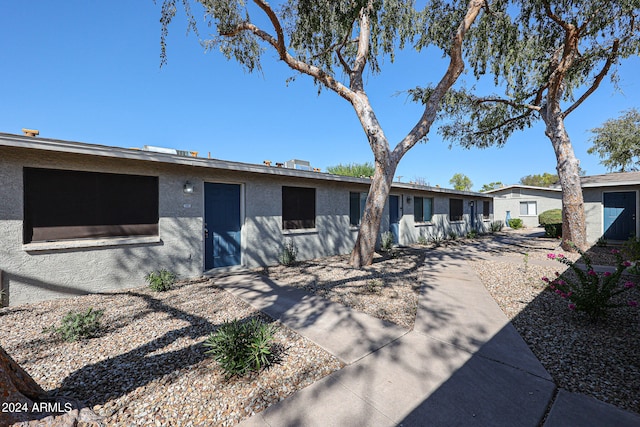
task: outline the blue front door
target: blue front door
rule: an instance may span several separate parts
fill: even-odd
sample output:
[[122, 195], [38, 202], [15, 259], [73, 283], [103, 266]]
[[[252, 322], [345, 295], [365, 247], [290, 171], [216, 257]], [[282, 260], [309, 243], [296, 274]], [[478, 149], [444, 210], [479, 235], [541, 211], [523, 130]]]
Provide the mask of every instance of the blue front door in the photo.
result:
[[389, 216], [390, 230], [393, 235], [395, 245], [399, 243], [399, 222], [400, 218], [399, 209], [399, 196], [391, 195], [389, 198]]
[[241, 261], [241, 247], [240, 243], [241, 231], [240, 185], [234, 184], [205, 183], [205, 270], [221, 267], [239, 265]]
[[635, 235], [636, 227], [636, 192], [612, 192], [610, 193], [604, 193], [604, 238], [610, 240], [626, 240]]

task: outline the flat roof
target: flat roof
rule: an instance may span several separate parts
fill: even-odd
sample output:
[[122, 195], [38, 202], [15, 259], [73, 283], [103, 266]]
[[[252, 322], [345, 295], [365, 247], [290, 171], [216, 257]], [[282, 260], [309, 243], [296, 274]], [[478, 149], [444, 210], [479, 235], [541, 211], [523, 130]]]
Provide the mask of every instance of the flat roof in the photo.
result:
[[559, 188], [551, 187], [543, 187], [523, 185], [517, 184], [513, 184], [515, 185], [510, 185], [506, 186], [496, 189], [486, 191], [484, 194], [494, 193], [506, 190], [509, 190], [517, 188], [520, 189], [527, 189], [559, 192], [563, 191]]
[[[121, 159], [125, 159], [222, 170], [291, 177], [328, 181], [369, 185], [372, 181], [368, 178], [361, 178], [336, 175], [323, 172], [307, 171], [295, 169], [198, 157], [190, 157], [174, 154], [161, 153], [130, 148], [125, 148], [46, 138], [4, 133], [0, 133], [0, 146], [12, 147], [55, 152]], [[451, 194], [474, 197], [492, 197], [482, 193], [427, 186], [416, 184], [393, 182], [391, 188]]]

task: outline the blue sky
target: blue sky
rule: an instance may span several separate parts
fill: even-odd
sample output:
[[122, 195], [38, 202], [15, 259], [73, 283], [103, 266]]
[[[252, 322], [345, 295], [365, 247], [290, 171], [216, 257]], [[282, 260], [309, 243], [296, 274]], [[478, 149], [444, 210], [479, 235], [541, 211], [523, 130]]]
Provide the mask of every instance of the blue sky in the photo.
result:
[[[21, 133], [22, 127], [39, 129], [42, 137], [124, 147], [160, 146], [200, 152], [201, 156], [252, 163], [298, 159], [309, 160], [314, 167], [325, 168], [334, 164], [373, 161], [373, 156], [351, 105], [330, 91], [323, 91], [319, 97], [310, 77], [300, 76], [287, 86], [286, 79], [294, 74], [268, 51], [263, 60], [264, 74], [247, 74], [234, 62], [229, 62], [217, 52], [205, 53], [194, 34], [186, 35], [186, 24], [178, 19], [172, 26], [168, 42], [168, 64], [160, 69], [160, 5], [150, 0], [114, 0], [107, 2], [79, 0], [32, 0], [4, 2], [0, 16], [0, 132]], [[516, 183], [524, 175], [555, 171], [555, 156], [540, 124], [530, 130], [514, 135], [504, 148], [474, 149], [451, 148], [432, 130], [428, 142], [414, 147], [402, 160], [396, 173], [403, 182], [419, 178], [448, 188], [451, 176], [459, 171], [470, 177], [476, 190], [488, 182]], [[366, 78], [367, 90], [387, 136], [393, 145], [405, 135], [422, 113], [420, 106], [410, 103], [400, 91], [437, 81], [447, 65], [438, 52], [403, 52], [393, 64], [385, 60], [382, 75]], [[608, 81], [565, 121], [577, 155], [588, 174], [606, 173], [597, 156], [588, 154], [590, 129], [638, 104], [640, 85], [637, 78], [640, 61], [638, 57], [623, 61], [619, 74], [622, 93], [614, 90]]]

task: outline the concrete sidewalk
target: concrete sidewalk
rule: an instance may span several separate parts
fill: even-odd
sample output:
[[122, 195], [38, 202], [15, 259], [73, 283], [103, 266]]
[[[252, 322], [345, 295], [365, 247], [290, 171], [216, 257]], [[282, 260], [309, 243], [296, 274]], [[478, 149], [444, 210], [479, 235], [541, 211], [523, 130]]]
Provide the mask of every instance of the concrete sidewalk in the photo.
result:
[[419, 299], [415, 327], [410, 331], [294, 288], [284, 287], [257, 275], [222, 276], [215, 281], [262, 311], [315, 342], [342, 360], [347, 366], [244, 421], [240, 426], [448, 426], [452, 425], [503, 426], [587, 426], [592, 425], [639, 426], [640, 417], [589, 397], [557, 390], [550, 376], [532, 353], [486, 290], [473, 270], [466, 264], [464, 250], [435, 250], [428, 256]]

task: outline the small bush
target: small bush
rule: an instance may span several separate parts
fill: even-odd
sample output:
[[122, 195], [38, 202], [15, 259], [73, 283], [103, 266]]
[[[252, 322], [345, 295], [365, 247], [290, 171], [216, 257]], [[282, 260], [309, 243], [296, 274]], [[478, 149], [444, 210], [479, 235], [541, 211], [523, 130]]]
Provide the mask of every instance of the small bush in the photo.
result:
[[502, 231], [504, 224], [502, 221], [493, 221], [490, 225], [490, 231], [493, 233]]
[[427, 238], [423, 235], [419, 235], [418, 240], [417, 238], [417, 243], [420, 245], [427, 245], [429, 242]]
[[297, 255], [298, 251], [295, 242], [292, 240], [287, 240], [283, 245], [283, 247], [278, 259], [280, 263], [285, 266], [289, 266], [294, 265], [297, 259]]
[[144, 277], [149, 284], [150, 289], [156, 292], [163, 292], [169, 290], [176, 281], [177, 277], [174, 273], [166, 269], [163, 269], [149, 273]]
[[509, 228], [510, 227], [513, 229], [520, 229], [524, 227], [524, 225], [521, 218], [513, 218], [508, 221]]
[[478, 237], [478, 232], [476, 229], [472, 229], [466, 233], [466, 238], [470, 239], [474, 239]]
[[448, 230], [447, 234], [449, 239], [451, 240], [455, 240], [459, 237], [457, 232], [453, 230]]
[[87, 312], [83, 313], [79, 312], [68, 312], [62, 320], [62, 325], [57, 328], [53, 327], [49, 329], [45, 329], [45, 332], [52, 332], [64, 340], [70, 342], [79, 341], [77, 340], [90, 338], [96, 335], [100, 328], [100, 320], [104, 314], [104, 310], [94, 310], [90, 307]]
[[393, 233], [391, 231], [387, 231], [382, 234], [381, 239], [381, 250], [384, 252], [390, 253], [392, 249], [394, 241]]
[[562, 237], [562, 225], [563, 224], [560, 223], [556, 224], [545, 224], [544, 226], [545, 232], [545, 236], [552, 238], [558, 238]]
[[631, 237], [623, 244], [622, 251], [625, 257], [629, 260], [633, 262], [640, 260], [640, 239], [635, 237]]
[[366, 292], [374, 294], [379, 294], [382, 290], [384, 283], [381, 279], [371, 279], [366, 282], [365, 288]]
[[444, 237], [439, 234], [434, 234], [431, 238], [431, 242], [437, 247], [441, 246], [444, 241]]
[[538, 217], [539, 219], [539, 224], [543, 226], [547, 224], [557, 224], [562, 223], [562, 209], [553, 209], [542, 212]]
[[614, 273], [608, 272], [600, 274], [593, 269], [591, 259], [583, 252], [574, 246], [583, 259], [586, 266], [586, 271], [579, 267], [561, 254], [548, 253], [548, 258], [556, 260], [569, 267], [577, 279], [573, 279], [566, 275], [560, 275], [556, 272], [556, 279], [552, 280], [546, 277], [541, 278], [549, 288], [562, 298], [569, 300], [568, 309], [583, 312], [594, 322], [605, 317], [611, 308], [624, 307], [638, 307], [638, 302], [634, 300], [622, 301], [620, 297], [613, 299], [617, 296], [628, 291], [636, 286], [635, 282], [621, 280], [623, 274], [627, 268], [631, 266], [630, 261], [624, 261], [619, 251], [615, 249], [611, 251], [616, 256], [616, 269]]
[[209, 349], [205, 353], [211, 355], [224, 371], [227, 379], [236, 376], [242, 376], [249, 372], [258, 371], [272, 362], [272, 344], [275, 327], [256, 318], [246, 322], [240, 322], [236, 320], [222, 324], [215, 333], [211, 333], [203, 345]]

